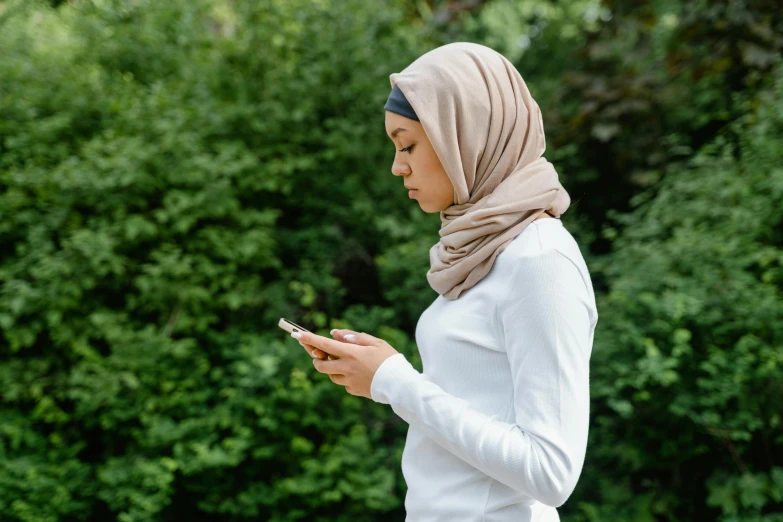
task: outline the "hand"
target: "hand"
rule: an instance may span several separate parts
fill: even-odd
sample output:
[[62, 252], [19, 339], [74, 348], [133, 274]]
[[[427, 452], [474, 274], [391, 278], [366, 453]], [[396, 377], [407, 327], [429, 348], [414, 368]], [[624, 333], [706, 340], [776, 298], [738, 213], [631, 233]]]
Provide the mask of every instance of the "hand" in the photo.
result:
[[[324, 360], [335, 360], [337, 358], [311, 345], [303, 343], [300, 339], [299, 344], [304, 347], [313, 358]], [[354, 339], [344, 339], [343, 336], [352, 334], [357, 336], [356, 332], [348, 330], [340, 330], [334, 329], [329, 332], [339, 340], [342, 339], [347, 342], [352, 342]]]
[[[331, 334], [346, 341], [334, 340], [308, 332], [297, 332], [302, 335], [298, 340], [313, 358], [313, 363], [317, 371], [328, 374], [332, 382], [344, 386], [349, 394], [365, 397], [371, 399], [370, 388], [375, 373], [382, 362], [398, 352], [385, 341], [365, 333], [359, 333], [348, 330], [333, 330]], [[332, 360], [324, 360], [320, 357], [321, 353], [337, 358]], [[355, 338], [345, 337], [352, 334]]]
[[303, 343], [300, 339], [299, 343], [308, 353], [314, 359], [329, 360], [336, 359], [328, 354], [322, 351], [314, 346]]

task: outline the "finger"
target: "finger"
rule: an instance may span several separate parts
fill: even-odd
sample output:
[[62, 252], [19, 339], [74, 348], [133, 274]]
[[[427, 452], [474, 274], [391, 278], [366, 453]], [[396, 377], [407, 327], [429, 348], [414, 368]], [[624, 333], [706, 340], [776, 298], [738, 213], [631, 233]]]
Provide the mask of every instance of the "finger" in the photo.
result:
[[311, 356], [311, 357], [323, 360], [337, 360], [338, 358], [327, 353], [317, 348], [307, 345], [300, 343], [308, 352]]
[[319, 356], [318, 358], [322, 360], [335, 360], [339, 359], [338, 357], [334, 356], [316, 348], [314, 350]]
[[313, 364], [315, 368], [318, 372], [332, 375], [336, 374], [340, 374], [344, 375], [345, 368], [342, 361], [338, 360], [328, 361], [330, 360], [313, 359]]
[[326, 354], [321, 350], [317, 349], [316, 347], [302, 341], [301, 338], [298, 338], [293, 334], [300, 335], [301, 332], [292, 332], [290, 336], [294, 337], [310, 356], [314, 358], [325, 358]]
[[334, 359], [336, 358], [327, 353], [313, 346], [304, 344], [300, 342], [300, 344], [308, 353], [311, 357], [321, 359], [323, 360], [328, 359]]
[[378, 344], [379, 339], [371, 335], [362, 332], [358, 332], [351, 330], [340, 330], [336, 329], [331, 331], [332, 335], [333, 335], [340, 340], [353, 344], [365, 346], [373, 346]]
[[325, 359], [327, 355], [326, 353], [312, 346], [304, 344], [300, 341], [299, 343], [311, 357], [321, 359]]
[[350, 355], [350, 347], [344, 342], [334, 340], [309, 332], [297, 332], [296, 335], [300, 335], [299, 341], [312, 346], [339, 358]]

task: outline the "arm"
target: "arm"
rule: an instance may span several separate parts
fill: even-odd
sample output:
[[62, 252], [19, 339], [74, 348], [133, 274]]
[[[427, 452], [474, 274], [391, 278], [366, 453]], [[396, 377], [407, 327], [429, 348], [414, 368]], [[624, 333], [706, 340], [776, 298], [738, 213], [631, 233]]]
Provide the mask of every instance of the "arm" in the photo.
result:
[[371, 384], [371, 395], [374, 401], [390, 405], [398, 416], [419, 428], [450, 452], [496, 480], [549, 506], [560, 507], [573, 491], [581, 473], [586, 449], [589, 414], [589, 362], [591, 347], [589, 303], [587, 290], [578, 270], [569, 259], [559, 252], [551, 250], [521, 260], [514, 270], [507, 295], [498, 302], [497, 319], [498, 334], [506, 346], [513, 382], [514, 422], [510, 423], [471, 408], [469, 402], [446, 392], [423, 376], [400, 353], [388, 358], [378, 369]]

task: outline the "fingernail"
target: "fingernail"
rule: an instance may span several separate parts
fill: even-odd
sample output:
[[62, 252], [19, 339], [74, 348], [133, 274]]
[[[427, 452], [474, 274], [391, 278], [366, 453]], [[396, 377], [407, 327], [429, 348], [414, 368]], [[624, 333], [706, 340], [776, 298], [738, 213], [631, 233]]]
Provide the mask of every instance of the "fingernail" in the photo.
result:
[[291, 336], [296, 339], [300, 339], [302, 336], [302, 334], [298, 332], [293, 332], [292, 331]]
[[314, 349], [311, 353], [312, 357], [314, 358], [318, 357], [315, 355], [315, 351]]
[[348, 334], [344, 336], [344, 339], [351, 341], [355, 339], [357, 337], [353, 334]]
[[337, 329], [333, 329], [330, 331], [330, 335], [334, 335], [334, 332], [338, 330]]

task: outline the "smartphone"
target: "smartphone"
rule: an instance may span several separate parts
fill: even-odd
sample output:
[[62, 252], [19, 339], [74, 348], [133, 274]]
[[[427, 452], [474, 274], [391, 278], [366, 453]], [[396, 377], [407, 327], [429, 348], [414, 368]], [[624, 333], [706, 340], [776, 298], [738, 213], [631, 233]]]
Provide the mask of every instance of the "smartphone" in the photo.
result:
[[[298, 331], [302, 331], [312, 333], [304, 328], [282, 317], [279, 321], [278, 326], [283, 329], [290, 333]], [[335, 360], [340, 358], [334, 357], [328, 354], [327, 355], [327, 360]]]
[[278, 324], [279, 327], [285, 330], [290, 333], [298, 331], [302, 331], [312, 333], [302, 327], [284, 318], [281, 318]]

